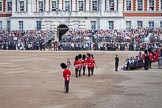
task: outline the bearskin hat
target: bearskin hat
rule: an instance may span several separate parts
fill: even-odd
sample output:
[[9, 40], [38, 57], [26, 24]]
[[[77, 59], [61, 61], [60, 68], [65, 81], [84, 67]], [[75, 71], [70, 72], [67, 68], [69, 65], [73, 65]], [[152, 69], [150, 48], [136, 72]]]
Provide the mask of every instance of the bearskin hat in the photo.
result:
[[93, 54], [91, 54], [91, 57], [94, 58]]
[[60, 65], [62, 69], [66, 69], [67, 67], [68, 66], [64, 63], [61, 63]]
[[80, 54], [78, 54], [78, 58], [81, 59], [82, 57], [82, 55]]
[[90, 57], [92, 55], [89, 53], [87, 53], [87, 56]]
[[78, 56], [75, 56], [75, 61], [76, 61], [80, 58]]
[[147, 50], [145, 50], [144, 53], [147, 54]]
[[87, 55], [83, 54], [82, 59], [85, 60], [86, 56]]

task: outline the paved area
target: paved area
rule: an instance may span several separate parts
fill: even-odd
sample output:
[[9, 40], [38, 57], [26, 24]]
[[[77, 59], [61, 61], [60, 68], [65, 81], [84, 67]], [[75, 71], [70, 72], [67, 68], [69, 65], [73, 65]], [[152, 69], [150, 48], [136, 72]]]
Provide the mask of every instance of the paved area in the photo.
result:
[[125, 62], [125, 58], [137, 55], [138, 52], [122, 52], [118, 51], [114, 52], [100, 52], [90, 51], [94, 56], [96, 60], [97, 65], [94, 76], [89, 77], [85, 76], [82, 76], [78, 78], [75, 78], [73, 66], [69, 69], [73, 72], [72, 73], [70, 84], [70, 93], [66, 95], [63, 91], [64, 87], [64, 83], [62, 75], [62, 70], [59, 65], [62, 62], [66, 62], [67, 58], [70, 58], [72, 65], [74, 60], [74, 56], [80, 53], [83, 54], [87, 52], [52, 52], [48, 51], [44, 52], [34, 51], [0, 51], [0, 108], [161, 108], [162, 104], [162, 69], [158, 69], [157, 63], [153, 63], [153, 68], [146, 71], [142, 69], [131, 71], [126, 71], [120, 70], [117, 72], [114, 71], [114, 58], [117, 53], [120, 58], [120, 69]]

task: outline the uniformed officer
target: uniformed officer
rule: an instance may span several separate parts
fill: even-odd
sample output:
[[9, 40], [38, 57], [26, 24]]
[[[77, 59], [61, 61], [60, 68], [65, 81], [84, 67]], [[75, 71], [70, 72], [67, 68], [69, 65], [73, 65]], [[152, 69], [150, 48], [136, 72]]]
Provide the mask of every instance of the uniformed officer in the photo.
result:
[[78, 63], [79, 67], [79, 78], [81, 76], [82, 64], [82, 54], [78, 54], [78, 59], [79, 65]]
[[85, 72], [87, 64], [87, 59], [85, 54], [83, 54], [82, 59], [82, 63], [83, 71], [83, 75], [85, 75]]
[[90, 77], [90, 73], [92, 76], [94, 72], [94, 68], [95, 62], [94, 58], [92, 54], [88, 54], [89, 57], [87, 58], [88, 70], [88, 77]]
[[115, 71], [118, 71], [119, 59], [118, 55], [116, 55], [115, 60]]
[[63, 75], [65, 82], [65, 86], [64, 84], [65, 89], [65, 93], [68, 93], [69, 91], [69, 85], [70, 77], [71, 73], [69, 69], [67, 69], [67, 65], [65, 63], [61, 63], [60, 65], [63, 70], [64, 68]]
[[78, 77], [78, 73], [80, 70], [80, 62], [78, 56], [75, 56], [74, 66], [75, 68], [75, 73], [77, 79]]
[[143, 55], [142, 56], [144, 65], [144, 69], [147, 70], [148, 70], [149, 62], [150, 61], [147, 50], [145, 50]]

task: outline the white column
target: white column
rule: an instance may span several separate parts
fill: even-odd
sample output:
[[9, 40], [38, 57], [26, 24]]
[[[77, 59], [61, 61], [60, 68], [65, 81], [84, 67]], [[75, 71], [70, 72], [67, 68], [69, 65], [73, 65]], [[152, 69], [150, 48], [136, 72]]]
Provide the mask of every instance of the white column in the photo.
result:
[[156, 0], [153, 1], [155, 1], [154, 4], [154, 11], [156, 11]]
[[62, 10], [63, 6], [62, 5], [62, 0], [59, 0], [59, 4], [58, 9], [61, 10]]
[[114, 11], [117, 11], [117, 0], [114, 0]]
[[[36, 2], [36, 0], [32, 0], [32, 11], [35, 12], [37, 11], [36, 8], [38, 9], [38, 4], [37, 3], [38, 3], [38, 0], [37, 0], [37, 2]], [[37, 6], [36, 6], [37, 5]]]
[[104, 14], [105, 8], [105, 0], [102, 0], [101, 3], [101, 8], [100, 6], [101, 12], [100, 10], [101, 14]]
[[28, 12], [31, 12], [32, 8], [31, 9], [32, 4], [32, 0], [28, 0]]
[[76, 11], [76, 0], [72, 0], [72, 11]]
[[16, 12], [16, 0], [12, 0], [12, 14]]
[[90, 11], [89, 8], [89, 0], [86, 0], [86, 11]]
[[[118, 12], [122, 12], [123, 10], [123, 0], [118, 0]], [[126, 9], [126, 8], [125, 7], [125, 9]]]
[[27, 8], [28, 4], [27, 5], [27, 0], [24, 0], [24, 11], [27, 12]]
[[49, 11], [49, 0], [45, 0], [45, 4], [44, 2], [45, 7], [45, 11]]

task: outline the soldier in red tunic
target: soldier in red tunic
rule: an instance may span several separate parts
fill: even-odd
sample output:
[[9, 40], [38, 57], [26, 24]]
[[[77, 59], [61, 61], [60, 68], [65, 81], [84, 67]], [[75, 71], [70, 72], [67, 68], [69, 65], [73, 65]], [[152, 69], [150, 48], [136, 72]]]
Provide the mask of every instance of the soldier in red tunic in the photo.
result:
[[81, 76], [82, 64], [82, 55], [80, 54], [78, 55], [79, 67], [79, 78]]
[[85, 74], [85, 72], [87, 64], [87, 59], [85, 54], [83, 54], [82, 61], [83, 73], [84, 76]]
[[154, 52], [154, 62], [157, 62], [158, 60], [159, 55], [159, 51], [157, 50], [155, 51]]
[[153, 53], [150, 51], [148, 55], [149, 57], [149, 68], [151, 68], [151, 65], [154, 60]]
[[76, 56], [75, 59], [74, 63], [75, 71], [76, 78], [78, 78], [78, 73], [80, 70], [80, 62], [78, 56]]
[[71, 73], [69, 69], [67, 69], [67, 65], [65, 63], [61, 63], [60, 65], [63, 70], [64, 68], [63, 75], [65, 82], [65, 87], [64, 85], [65, 89], [65, 93], [68, 93], [69, 91], [69, 85], [70, 77]]
[[90, 73], [92, 76], [94, 72], [94, 68], [95, 62], [94, 58], [92, 54], [88, 54], [88, 56], [89, 56], [87, 60], [88, 68], [88, 77], [90, 77]]

